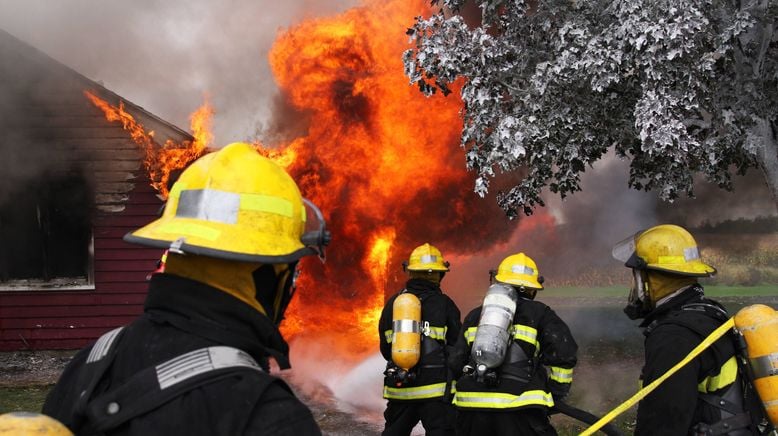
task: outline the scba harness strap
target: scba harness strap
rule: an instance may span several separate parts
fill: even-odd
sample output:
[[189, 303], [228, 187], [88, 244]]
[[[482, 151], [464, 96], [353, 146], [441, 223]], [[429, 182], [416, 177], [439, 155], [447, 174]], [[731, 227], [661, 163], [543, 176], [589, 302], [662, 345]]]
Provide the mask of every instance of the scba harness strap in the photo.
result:
[[[84, 426], [77, 434], [102, 434], [158, 407], [198, 387], [226, 378], [248, 373], [259, 373], [266, 374], [253, 358], [241, 350], [226, 346], [212, 346], [194, 350], [138, 372], [123, 384], [93, 398], [93, 393], [117, 354], [118, 344], [123, 332], [123, 328], [118, 328], [102, 336], [97, 342], [88, 356], [82, 378], [87, 387], [82, 393], [76, 410]], [[263, 391], [278, 380], [269, 376], [257, 378], [255, 390]]]
[[[721, 373], [715, 377], [707, 377], [699, 386], [704, 386], [710, 379], [725, 378], [734, 378], [731, 383], [700, 390], [699, 399], [720, 411], [720, 420], [711, 424], [699, 423], [693, 428], [692, 433], [701, 436], [743, 436], [753, 434], [751, 429], [756, 428], [755, 417], [760, 416], [759, 410], [752, 407], [748, 397], [743, 391], [754, 391], [748, 384], [746, 375], [737, 354], [743, 352], [737, 344], [737, 338], [734, 338], [736, 354], [720, 366]], [[681, 312], [690, 312], [701, 313], [723, 323], [727, 321], [728, 317], [727, 311], [717, 304], [709, 302], [689, 303], [681, 307]], [[709, 333], [693, 322], [686, 322], [676, 316], [667, 320], [671, 323], [682, 326], [694, 332], [704, 338]], [[724, 371], [735, 372], [727, 377], [723, 377]], [[722, 389], [720, 394], [710, 393]], [[718, 353], [714, 351], [715, 356], [720, 360]]]

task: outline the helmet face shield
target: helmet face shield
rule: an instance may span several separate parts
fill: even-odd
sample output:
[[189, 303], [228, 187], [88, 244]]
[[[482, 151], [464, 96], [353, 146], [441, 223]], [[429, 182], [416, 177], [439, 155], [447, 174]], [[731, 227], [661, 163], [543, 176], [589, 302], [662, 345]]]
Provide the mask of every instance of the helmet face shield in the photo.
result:
[[612, 257], [615, 259], [626, 263], [635, 253], [637, 244], [637, 240], [639, 236], [645, 230], [641, 230], [617, 243], [612, 249]]

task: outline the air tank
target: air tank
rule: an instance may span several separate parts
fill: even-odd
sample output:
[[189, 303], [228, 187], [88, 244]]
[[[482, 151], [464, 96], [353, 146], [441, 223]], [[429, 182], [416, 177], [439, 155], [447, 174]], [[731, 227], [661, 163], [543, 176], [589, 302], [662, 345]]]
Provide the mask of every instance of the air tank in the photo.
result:
[[769, 419], [773, 426], [778, 426], [778, 313], [770, 307], [762, 304], [755, 304], [742, 309], [734, 316], [734, 322], [737, 329], [744, 337], [747, 346], [748, 360], [754, 376], [754, 386], [764, 407]]
[[414, 294], [406, 292], [399, 295], [395, 300], [392, 307], [393, 329], [391, 349], [392, 353], [392, 361], [399, 367], [407, 371], [418, 363], [420, 356], [421, 333], [420, 329], [421, 319], [421, 302]]
[[471, 352], [471, 358], [475, 362], [477, 372], [482, 373], [487, 369], [495, 368], [501, 365], [505, 357], [510, 339], [510, 329], [512, 325], [518, 297], [515, 289], [506, 285], [497, 283], [490, 286], [484, 298], [479, 322]]

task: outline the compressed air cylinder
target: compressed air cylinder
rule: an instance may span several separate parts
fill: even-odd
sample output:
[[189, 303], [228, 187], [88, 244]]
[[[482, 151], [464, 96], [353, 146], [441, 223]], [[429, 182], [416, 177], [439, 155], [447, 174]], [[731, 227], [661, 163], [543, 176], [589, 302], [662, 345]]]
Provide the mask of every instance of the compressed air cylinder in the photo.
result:
[[421, 332], [421, 303], [417, 296], [410, 293], [402, 293], [394, 300], [392, 311], [393, 319], [392, 350], [392, 360], [394, 364], [403, 369], [408, 370], [418, 363], [420, 356]]
[[754, 375], [754, 386], [765, 408], [769, 419], [774, 426], [778, 426], [778, 313], [769, 306], [758, 304], [742, 308], [733, 319], [737, 329], [744, 337], [747, 347], [749, 362]]
[[481, 315], [470, 355], [479, 370], [495, 368], [501, 365], [505, 357], [510, 338], [509, 330], [512, 325], [517, 303], [517, 293], [512, 287], [497, 283], [490, 286], [484, 298]]

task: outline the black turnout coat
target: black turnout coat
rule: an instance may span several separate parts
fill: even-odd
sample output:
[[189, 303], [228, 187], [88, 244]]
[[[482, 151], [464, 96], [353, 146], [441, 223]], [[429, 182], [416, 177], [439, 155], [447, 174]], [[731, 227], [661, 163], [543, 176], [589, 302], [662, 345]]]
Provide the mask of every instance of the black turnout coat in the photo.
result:
[[[719, 374], [723, 364], [735, 355], [734, 343], [729, 335], [725, 335], [659, 386], [639, 403], [635, 435], [641, 436], [650, 435], [686, 435], [694, 425], [701, 422], [714, 424], [721, 418], [720, 410], [703, 401], [698, 386], [706, 377]], [[719, 303], [704, 297], [702, 286], [693, 285], [657, 308], [648, 315], [640, 325], [645, 328], [645, 361], [641, 373], [641, 382], [644, 387], [661, 376], [680, 361], [706, 337], [723, 323], [722, 319], [711, 316], [710, 311], [703, 310], [706, 306], [722, 308]]]
[[[437, 339], [423, 338], [422, 351], [419, 362], [412, 370], [416, 372], [416, 377], [412, 382], [405, 384], [403, 388], [410, 388], [429, 385], [451, 381], [451, 374], [446, 367], [447, 357], [454, 345], [461, 326], [461, 313], [451, 298], [442, 292], [438, 284], [422, 279], [411, 279], [406, 282], [405, 289], [390, 297], [383, 308], [378, 327], [381, 355], [390, 363], [392, 359], [391, 343], [388, 339], [387, 332], [392, 330], [392, 309], [394, 301], [401, 292], [405, 291], [414, 294], [422, 301], [422, 322], [427, 322], [432, 329], [445, 330], [444, 338]], [[390, 379], [385, 381], [385, 386], [392, 386]], [[438, 346], [424, 346], [424, 341], [430, 341], [429, 344]]]
[[[157, 274], [152, 277], [143, 315], [124, 328], [116, 343], [114, 360], [94, 389], [92, 398], [117, 387], [145, 368], [149, 368], [196, 349], [224, 345], [243, 350], [267, 370], [269, 350], [285, 355], [289, 348], [270, 320], [246, 304], [226, 293], [199, 282], [167, 274]], [[174, 397], [163, 404], [104, 433], [111, 435], [291, 435], [321, 435], [320, 431], [308, 408], [298, 400], [285, 383], [262, 370], [234, 372]], [[92, 345], [80, 351], [69, 364], [57, 384], [48, 396], [42, 412], [61, 421], [76, 434], [98, 434], [88, 429], [95, 423], [78, 414], [75, 409], [84, 386], [85, 367]]]

